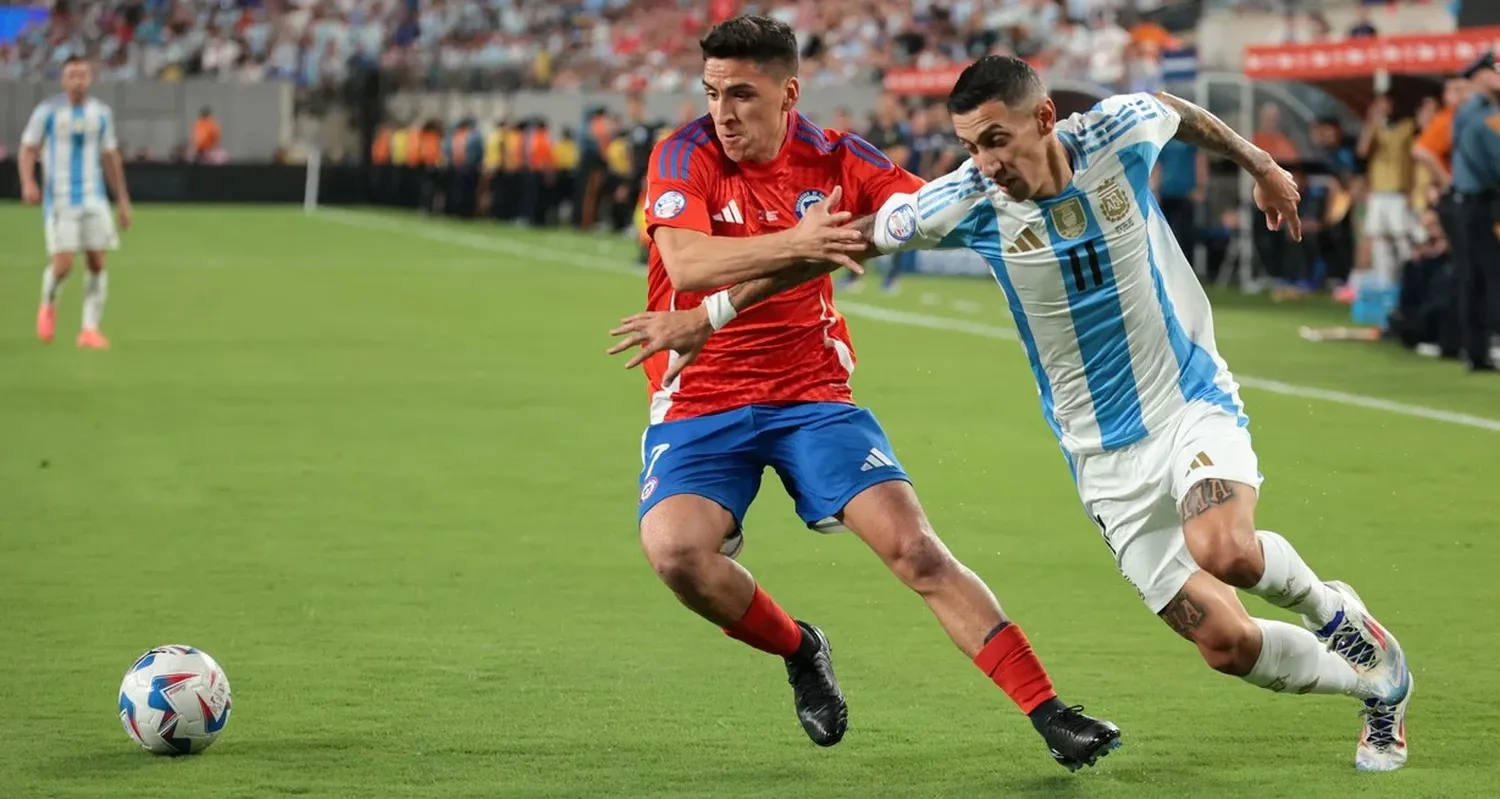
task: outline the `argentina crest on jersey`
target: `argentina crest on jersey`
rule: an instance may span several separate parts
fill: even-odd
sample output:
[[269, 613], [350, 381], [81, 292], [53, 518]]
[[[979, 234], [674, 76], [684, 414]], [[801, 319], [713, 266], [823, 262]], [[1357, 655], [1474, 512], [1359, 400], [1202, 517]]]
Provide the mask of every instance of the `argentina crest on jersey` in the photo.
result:
[[823, 201], [827, 195], [822, 191], [814, 189], [809, 189], [801, 193], [797, 198], [794, 207], [796, 216], [800, 219], [803, 217], [806, 211], [819, 202]]

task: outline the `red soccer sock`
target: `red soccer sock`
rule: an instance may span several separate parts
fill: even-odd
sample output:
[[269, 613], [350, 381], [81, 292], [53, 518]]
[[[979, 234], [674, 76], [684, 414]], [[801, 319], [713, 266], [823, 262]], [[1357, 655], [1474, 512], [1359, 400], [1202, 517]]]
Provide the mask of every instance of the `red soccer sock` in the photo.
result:
[[802, 640], [802, 630], [792, 618], [766, 593], [757, 585], [751, 603], [744, 616], [734, 625], [724, 628], [726, 634], [759, 650], [787, 658], [797, 652]]
[[973, 661], [987, 675], [1028, 715], [1041, 705], [1057, 696], [1050, 678], [1021, 629], [1010, 623], [984, 645]]

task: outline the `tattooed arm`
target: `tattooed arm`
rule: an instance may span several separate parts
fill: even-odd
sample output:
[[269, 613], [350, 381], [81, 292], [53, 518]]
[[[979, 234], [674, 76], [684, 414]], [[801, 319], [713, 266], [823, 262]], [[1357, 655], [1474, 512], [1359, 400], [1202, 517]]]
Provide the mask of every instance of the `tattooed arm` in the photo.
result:
[[1224, 122], [1208, 111], [1188, 101], [1165, 92], [1159, 92], [1154, 95], [1164, 104], [1176, 112], [1180, 119], [1175, 138], [1209, 152], [1229, 159], [1251, 174], [1258, 177], [1277, 168], [1275, 161], [1270, 155], [1235, 132]]
[[1255, 194], [1256, 204], [1266, 213], [1268, 228], [1276, 230], [1285, 222], [1294, 240], [1301, 240], [1301, 225], [1297, 210], [1301, 197], [1294, 178], [1277, 164], [1270, 154], [1248, 141], [1211, 113], [1192, 103], [1165, 92], [1158, 92], [1155, 97], [1179, 116], [1179, 124], [1174, 138], [1232, 161], [1254, 177], [1257, 183]]

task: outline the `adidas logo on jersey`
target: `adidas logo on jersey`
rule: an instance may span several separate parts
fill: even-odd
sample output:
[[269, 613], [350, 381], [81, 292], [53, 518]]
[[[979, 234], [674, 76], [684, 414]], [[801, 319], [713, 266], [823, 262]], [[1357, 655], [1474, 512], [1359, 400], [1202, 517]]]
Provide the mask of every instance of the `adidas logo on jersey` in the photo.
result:
[[719, 212], [711, 216], [712, 221], [729, 223], [744, 224], [745, 220], [738, 207], [736, 199], [731, 201]]
[[877, 449], [872, 448], [864, 463], [861, 468], [862, 473], [878, 468], [887, 467], [896, 467], [895, 462]]
[[1009, 254], [1029, 252], [1041, 249], [1046, 246], [1036, 232], [1030, 228], [1025, 228], [1005, 253]]

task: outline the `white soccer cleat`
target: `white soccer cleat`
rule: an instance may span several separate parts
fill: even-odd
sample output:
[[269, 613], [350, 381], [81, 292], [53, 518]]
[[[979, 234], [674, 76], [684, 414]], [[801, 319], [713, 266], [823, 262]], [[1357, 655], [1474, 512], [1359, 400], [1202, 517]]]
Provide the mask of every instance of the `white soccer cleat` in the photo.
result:
[[1352, 587], [1340, 581], [1330, 581], [1325, 584], [1342, 597], [1342, 607], [1331, 621], [1320, 629], [1312, 628], [1317, 638], [1352, 665], [1368, 685], [1374, 701], [1393, 707], [1403, 702], [1410, 686], [1410, 675], [1404, 652], [1396, 638], [1375, 620]]
[[1406, 692], [1401, 701], [1393, 705], [1382, 704], [1375, 700], [1366, 700], [1366, 706], [1361, 712], [1365, 722], [1356, 752], [1355, 761], [1356, 770], [1362, 772], [1386, 772], [1398, 770], [1404, 766], [1408, 757], [1405, 723], [1407, 710], [1415, 682], [1408, 671], [1405, 678]]

